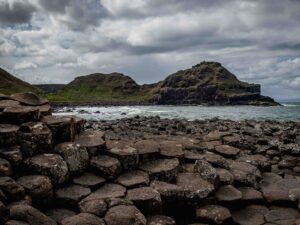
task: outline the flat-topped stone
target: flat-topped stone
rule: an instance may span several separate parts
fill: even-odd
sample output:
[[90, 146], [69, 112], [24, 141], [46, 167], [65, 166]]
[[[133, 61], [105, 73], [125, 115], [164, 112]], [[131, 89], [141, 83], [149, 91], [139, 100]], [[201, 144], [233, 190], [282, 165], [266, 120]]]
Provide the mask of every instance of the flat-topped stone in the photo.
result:
[[72, 117], [64, 116], [54, 116], [50, 115], [48, 116], [44, 116], [41, 121], [47, 124], [47, 125], [50, 129], [52, 133], [54, 142], [55, 144], [57, 143], [73, 141], [75, 138], [75, 133], [76, 135], [75, 129], [74, 120]]
[[92, 214], [88, 213], [82, 213], [69, 217], [66, 218], [61, 221], [61, 225], [105, 225], [105, 223], [103, 220], [96, 216]]
[[151, 180], [154, 180], [171, 181], [175, 179], [178, 172], [179, 163], [179, 159], [158, 159], [156, 160], [150, 161], [142, 164], [139, 169], [141, 169], [149, 174]]
[[12, 95], [11, 94], [10, 98], [15, 100], [16, 101], [20, 102], [26, 105], [35, 106], [47, 104], [49, 102], [46, 100], [41, 98], [33, 93], [17, 93]]
[[106, 180], [100, 176], [96, 174], [87, 172], [79, 176], [74, 178], [73, 181], [74, 184], [78, 184], [83, 186], [88, 187], [92, 189], [98, 188], [106, 182]]
[[23, 123], [20, 127], [20, 131], [19, 133], [21, 149], [24, 156], [31, 156], [42, 153], [51, 151], [52, 145], [52, 133], [50, 130], [44, 123], [40, 122], [26, 122], [28, 123]]
[[0, 156], [4, 158], [9, 161], [12, 166], [19, 166], [21, 163], [23, 159], [23, 157], [20, 146], [14, 145], [15, 146], [5, 147], [1, 149], [0, 150]]
[[195, 173], [179, 173], [177, 177], [177, 181], [176, 183], [184, 192], [185, 197], [188, 199], [203, 199], [205, 198], [214, 191], [214, 185], [207, 181], [202, 178], [199, 174]]
[[35, 106], [35, 108], [39, 109], [41, 115], [43, 116], [52, 115], [52, 110], [50, 104], [44, 104], [46, 105]]
[[267, 201], [271, 203], [274, 202], [293, 202], [293, 199], [290, 198], [290, 190], [300, 187], [300, 180], [298, 179], [283, 179], [279, 177], [277, 179], [270, 176], [263, 176], [263, 180], [260, 183], [260, 187], [264, 197]]
[[46, 176], [38, 175], [29, 175], [18, 178], [17, 182], [22, 186], [25, 188], [27, 194], [31, 196], [33, 203], [38, 205], [39, 204], [44, 205], [48, 203], [53, 197], [53, 186], [50, 179]]
[[87, 148], [90, 154], [91, 155], [95, 155], [96, 153], [101, 151], [105, 149], [106, 147], [105, 137], [105, 133], [100, 131], [88, 130], [82, 132], [76, 137], [75, 142]]
[[12, 100], [0, 100], [0, 110], [2, 110], [8, 107], [11, 107], [20, 106], [20, 102]]
[[230, 158], [234, 158], [239, 154], [240, 150], [240, 149], [227, 145], [220, 145], [215, 147], [215, 152], [225, 157]]
[[92, 157], [90, 163], [92, 168], [100, 175], [104, 177], [109, 179], [113, 179], [117, 177], [120, 174], [121, 170], [122, 170], [120, 161], [117, 159], [109, 156], [103, 155], [99, 155]]
[[10, 162], [5, 159], [0, 158], [0, 176], [12, 176], [13, 173], [11, 164], [10, 163]]
[[182, 188], [175, 184], [165, 182], [156, 180], [155, 179], [152, 183], [151, 181], [151, 187], [160, 193], [162, 199], [175, 201], [182, 199], [184, 196], [184, 192]]
[[133, 145], [134, 148], [137, 149], [138, 153], [140, 157], [140, 159], [147, 159], [152, 158], [156, 155], [158, 154], [160, 145], [159, 144], [157, 141], [153, 140], [142, 140], [135, 142]]
[[153, 215], [148, 217], [147, 218], [147, 225], [176, 225], [176, 221], [170, 217], [163, 215]]
[[84, 200], [97, 199], [107, 199], [116, 198], [120, 198], [124, 197], [126, 192], [126, 188], [120, 185], [112, 183], [109, 183], [105, 184], [90, 195], [85, 198]]
[[139, 170], [134, 170], [136, 171], [131, 171], [120, 175], [117, 179], [118, 183], [128, 188], [131, 188], [136, 187], [149, 185], [149, 176], [148, 174], [144, 172]]
[[10, 218], [13, 219], [20, 220], [28, 223], [31, 225], [39, 225], [43, 224], [52, 225], [57, 225], [57, 223], [52, 219], [41, 212], [37, 209], [31, 206], [24, 204], [19, 204], [12, 206], [10, 209]]
[[18, 136], [19, 126], [14, 125], [10, 124], [0, 124], [0, 144], [1, 148], [5, 146], [9, 146], [17, 144], [18, 140]]
[[299, 224], [295, 221], [300, 218], [300, 214], [298, 210], [293, 208], [285, 207], [271, 207], [269, 211], [265, 214], [265, 218], [266, 222], [277, 224]]
[[236, 211], [232, 213], [232, 217], [234, 222], [241, 225], [261, 225], [265, 223], [264, 217], [267, 212], [268, 212], [268, 208], [264, 206], [258, 205], [249, 205], [251, 206], [246, 206], [246, 207], [240, 210]]
[[196, 210], [196, 217], [198, 221], [211, 223], [216, 224], [222, 224], [223, 222], [227, 221], [231, 218], [231, 214], [229, 210], [226, 208], [222, 206], [216, 205], [208, 205], [201, 207]]
[[153, 213], [158, 212], [161, 210], [162, 206], [162, 201], [159, 192], [154, 189], [150, 187], [139, 187], [141, 188], [137, 188], [129, 190], [128, 191], [126, 197], [127, 198], [134, 203], [135, 206], [141, 210], [141, 212], [149, 213]]
[[261, 192], [258, 191], [251, 187], [239, 187], [237, 188], [242, 194], [242, 200], [246, 202], [251, 202], [252, 204], [257, 203], [259, 203], [263, 201], [264, 200]]
[[108, 208], [106, 201], [104, 199], [100, 199], [96, 198], [94, 199], [90, 198], [88, 199], [83, 199], [80, 203], [79, 201], [79, 206], [80, 212], [85, 213], [90, 213], [100, 217], [103, 217], [105, 214]]
[[105, 221], [107, 225], [146, 225], [147, 222], [145, 217], [144, 216], [137, 208], [133, 206], [119, 205], [120, 206], [116, 206], [109, 209], [104, 218]]
[[23, 198], [25, 194], [25, 191], [23, 187], [10, 177], [3, 176], [1, 177], [0, 178], [0, 188], [8, 199], [6, 200], [10, 201], [15, 200], [19, 200]]
[[138, 153], [136, 149], [131, 147], [117, 148], [116, 147], [107, 150], [108, 154], [118, 159], [120, 162], [124, 170], [133, 169], [137, 167], [139, 162], [139, 157]]
[[69, 217], [74, 216], [75, 214], [75, 212], [68, 209], [62, 208], [55, 208], [53, 209], [47, 210], [45, 213], [46, 215], [55, 221], [59, 224], [61, 224], [61, 221], [66, 218]]
[[234, 178], [232, 174], [227, 170], [222, 168], [216, 168], [216, 171], [219, 177], [219, 180], [220, 184], [232, 184], [234, 180]]
[[89, 155], [85, 147], [82, 146], [73, 142], [66, 142], [64, 143], [59, 144], [55, 147], [54, 152], [55, 152], [62, 156], [64, 160], [67, 164], [71, 175], [78, 174], [79, 174], [85, 171], [89, 164]]
[[218, 201], [223, 202], [229, 202], [236, 201], [242, 199], [242, 193], [237, 189], [234, 186], [230, 185], [223, 185], [217, 190], [215, 195], [218, 200]]
[[91, 192], [90, 188], [79, 185], [67, 185], [67, 186], [57, 189], [55, 193], [56, 197], [56, 199], [59, 203], [61, 205], [68, 207], [76, 206], [79, 201], [92, 193]]
[[160, 142], [160, 155], [165, 156], [163, 157], [174, 158], [182, 158], [184, 155], [183, 149], [183, 145], [180, 143], [176, 141], [164, 141]]
[[243, 162], [231, 160], [229, 162], [230, 167], [230, 171], [234, 177], [234, 182], [235, 180], [236, 184], [243, 186], [249, 186], [256, 187], [257, 185], [257, 181], [261, 179], [261, 174], [257, 167], [254, 166], [246, 162]]
[[69, 172], [68, 167], [66, 163], [60, 155], [56, 154], [41, 154], [35, 156], [31, 158], [24, 159], [24, 163], [27, 169], [32, 172], [35, 173], [47, 176], [49, 176], [51, 180], [54, 184], [61, 184], [67, 181], [69, 177]]
[[3, 110], [3, 115], [8, 122], [15, 124], [19, 124], [32, 121], [39, 121], [40, 117], [40, 112], [38, 108], [29, 106], [14, 106], [12, 107], [8, 107]]

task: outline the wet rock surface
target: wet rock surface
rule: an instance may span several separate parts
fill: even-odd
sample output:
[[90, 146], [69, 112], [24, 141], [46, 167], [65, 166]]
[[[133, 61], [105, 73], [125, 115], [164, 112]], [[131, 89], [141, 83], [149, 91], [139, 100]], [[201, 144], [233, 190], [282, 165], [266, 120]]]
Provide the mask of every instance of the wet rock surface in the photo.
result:
[[[75, 116], [53, 116], [46, 102], [29, 95], [18, 95], [13, 99], [0, 99], [0, 115], [11, 120], [12, 116], [4, 113], [11, 107], [35, 107], [33, 111], [38, 113], [40, 117], [30, 116], [21, 110], [10, 111], [14, 114], [15, 121], [6, 120], [0, 123], [0, 224], [19, 225], [58, 224], [63, 225], [80, 224], [115, 225], [143, 225], [238, 224], [243, 225], [300, 224], [300, 123], [296, 121], [281, 122], [271, 121], [232, 121], [215, 119], [190, 121], [161, 119], [157, 117], [137, 117], [112, 121], [86, 122]], [[48, 108], [43, 115], [41, 107]]]

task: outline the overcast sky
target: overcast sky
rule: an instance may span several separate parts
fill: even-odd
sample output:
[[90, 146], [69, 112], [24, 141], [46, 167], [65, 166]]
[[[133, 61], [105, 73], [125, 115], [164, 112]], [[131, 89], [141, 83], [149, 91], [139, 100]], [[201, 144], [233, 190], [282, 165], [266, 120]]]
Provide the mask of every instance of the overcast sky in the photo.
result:
[[202, 61], [216, 61], [220, 62], [240, 79], [244, 81], [262, 84], [263, 93], [276, 98], [300, 98], [300, 0], [162, 0], [0, 0], [0, 66], [21, 78], [32, 83], [68, 83], [76, 76], [99, 72], [119, 72], [129, 75], [141, 84], [155, 82], [178, 70], [188, 68]]

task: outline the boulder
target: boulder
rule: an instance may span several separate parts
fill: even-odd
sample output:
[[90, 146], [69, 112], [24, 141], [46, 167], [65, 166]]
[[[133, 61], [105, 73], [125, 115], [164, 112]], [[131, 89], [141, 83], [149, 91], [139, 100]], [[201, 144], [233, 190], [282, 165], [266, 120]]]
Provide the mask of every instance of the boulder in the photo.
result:
[[117, 158], [120, 162], [124, 170], [133, 169], [135, 169], [138, 165], [139, 161], [139, 157], [138, 153], [136, 149], [131, 147], [127, 147], [123, 148], [116, 148], [108, 149], [107, 151], [110, 156]]
[[87, 173], [82, 174], [82, 175], [77, 177], [73, 179], [73, 183], [76, 184], [91, 188], [91, 189], [95, 189], [98, 188], [106, 182], [107, 181], [103, 178], [95, 174], [86, 172]]
[[123, 174], [118, 177], [117, 180], [120, 184], [128, 188], [132, 188], [136, 187], [149, 185], [149, 176], [148, 174], [144, 172], [139, 170], [134, 170], [136, 171], [131, 171]]
[[0, 158], [0, 176], [11, 176], [13, 171], [12, 172], [12, 168], [10, 162], [4, 159]]
[[82, 185], [67, 185], [67, 186], [57, 189], [55, 193], [56, 199], [57, 200], [59, 205], [63, 205], [66, 207], [75, 207], [80, 200], [91, 194], [91, 192], [90, 188], [81, 186]]
[[16, 181], [22, 186], [23, 186], [27, 194], [31, 196], [33, 203], [36, 205], [40, 204], [43, 205], [47, 204], [53, 197], [53, 187], [51, 181], [47, 176], [37, 175], [28, 175], [26, 176], [21, 177]]
[[55, 147], [54, 152], [55, 152], [62, 156], [64, 160], [67, 164], [69, 169], [70, 174], [73, 175], [79, 174], [85, 171], [89, 164], [89, 156], [87, 151], [86, 148], [78, 144], [76, 144], [72, 142], [67, 142], [59, 144]]
[[120, 206], [111, 207], [113, 208], [109, 209], [104, 218], [104, 221], [105, 219], [107, 225], [146, 225], [146, 219], [144, 216], [136, 207], [132, 206], [118, 205]]
[[194, 200], [203, 199], [205, 198], [214, 191], [214, 185], [203, 179], [199, 174], [195, 173], [179, 173], [177, 177], [177, 181], [176, 183], [184, 192], [185, 197], [188, 199]]
[[178, 172], [179, 164], [179, 160], [177, 159], [159, 159], [151, 161], [141, 164], [140, 169], [148, 173], [150, 178], [150, 180], [159, 180], [168, 182], [173, 180], [175, 179]]
[[17, 93], [10, 96], [10, 98], [16, 101], [20, 102], [25, 105], [36, 106], [43, 105], [48, 103], [48, 101], [37, 96], [36, 94], [28, 92], [29, 93]]
[[19, 205], [12, 206], [10, 209], [10, 218], [13, 219], [20, 220], [26, 222], [31, 225], [57, 225], [57, 223], [52, 219], [48, 217], [44, 214], [35, 208], [31, 207], [33, 206], [19, 204]]
[[51, 151], [52, 145], [52, 134], [50, 130], [44, 123], [38, 122], [29, 122], [27, 123], [23, 123], [20, 127], [19, 137], [20, 141], [21, 149], [24, 156], [31, 156], [42, 153]]
[[57, 184], [61, 184], [67, 181], [69, 177], [69, 173], [67, 164], [66, 163], [60, 155], [56, 154], [41, 154], [35, 156], [31, 158], [28, 158], [24, 160], [25, 168], [32, 172], [43, 175], [48, 176], [55, 185]]
[[69, 217], [66, 218], [61, 221], [61, 225], [105, 225], [105, 222], [101, 219], [98, 217], [92, 214], [88, 213], [82, 213]]
[[229, 210], [226, 208], [222, 206], [216, 205], [207, 205], [202, 207], [201, 207], [196, 210], [196, 217], [197, 221], [210, 223], [217, 224], [221, 224], [227, 221], [231, 218], [231, 214]]
[[0, 144], [1, 148], [5, 146], [10, 146], [14, 145], [18, 143], [18, 136], [19, 126], [14, 125], [10, 124], [0, 124]]
[[39, 109], [34, 107], [28, 106], [15, 106], [13, 107], [8, 107], [3, 110], [3, 115], [6, 119], [7, 122], [15, 124], [20, 124], [32, 121], [39, 121], [40, 117], [40, 113]]
[[25, 191], [23, 187], [16, 182], [16, 181], [9, 177], [2, 176], [1, 178], [0, 176], [0, 190], [2, 190], [9, 201], [15, 200], [19, 200], [23, 198], [25, 194]]
[[143, 212], [145, 213], [143, 214], [150, 213], [156, 213], [161, 211], [162, 207], [162, 203], [161, 198], [159, 192], [154, 189], [150, 187], [139, 187], [141, 188], [137, 188], [129, 190], [128, 191], [126, 197], [127, 198], [134, 203], [135, 206]]
[[106, 147], [105, 137], [105, 133], [100, 131], [86, 130], [78, 135], [75, 140], [75, 143], [77, 143], [87, 148], [88, 150], [90, 155], [95, 155], [99, 152], [103, 151]]
[[176, 224], [175, 220], [170, 217], [163, 215], [154, 215], [147, 217], [147, 225], [176, 225]]
[[120, 161], [117, 159], [109, 156], [103, 155], [100, 155], [92, 157], [90, 162], [92, 169], [93, 169], [102, 176], [109, 179], [113, 179], [117, 177], [120, 174], [121, 170], [122, 170]]
[[218, 201], [226, 203], [236, 201], [241, 199], [242, 197], [242, 193], [237, 189], [231, 185], [222, 185], [216, 192], [216, 194], [215, 194]]

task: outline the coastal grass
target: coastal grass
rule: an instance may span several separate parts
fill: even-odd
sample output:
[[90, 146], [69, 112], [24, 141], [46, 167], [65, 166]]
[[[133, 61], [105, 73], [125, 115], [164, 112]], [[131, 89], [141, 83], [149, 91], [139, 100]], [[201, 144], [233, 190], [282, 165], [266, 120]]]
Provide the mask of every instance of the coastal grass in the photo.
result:
[[146, 102], [150, 100], [151, 96], [150, 94], [139, 90], [132, 91], [128, 93], [123, 93], [108, 86], [102, 85], [91, 86], [84, 83], [82, 83], [62, 89], [62, 90], [55, 94], [50, 94], [45, 97], [51, 102], [61, 102], [82, 103], [105, 102]]

